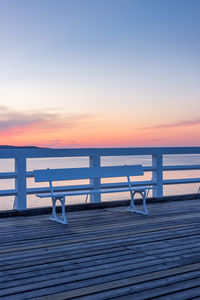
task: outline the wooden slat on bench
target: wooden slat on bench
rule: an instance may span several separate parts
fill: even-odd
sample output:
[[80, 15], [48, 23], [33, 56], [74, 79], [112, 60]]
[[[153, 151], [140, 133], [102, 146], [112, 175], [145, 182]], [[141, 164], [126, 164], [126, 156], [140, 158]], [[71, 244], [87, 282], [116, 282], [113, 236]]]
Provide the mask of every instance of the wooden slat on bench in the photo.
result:
[[106, 167], [102, 167], [78, 168], [56, 169], [37, 170], [33, 171], [36, 183], [37, 182], [53, 181], [72, 180], [78, 180], [83, 179], [98, 178], [121, 177], [129, 175], [129, 176], [133, 175], [135, 176], [144, 175], [142, 165], [129, 165], [127, 166], [120, 166]]

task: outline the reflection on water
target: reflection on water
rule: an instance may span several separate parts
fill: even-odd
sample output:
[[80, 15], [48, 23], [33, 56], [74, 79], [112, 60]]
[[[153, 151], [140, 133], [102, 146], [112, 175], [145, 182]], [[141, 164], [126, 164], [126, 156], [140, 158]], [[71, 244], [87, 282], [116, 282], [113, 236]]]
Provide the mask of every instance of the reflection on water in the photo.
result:
[[[27, 171], [31, 171], [35, 169], [56, 168], [89, 167], [89, 161], [88, 157], [80, 157], [76, 158], [50, 158], [28, 159], [27, 162]], [[101, 166], [109, 166], [129, 164], [141, 164], [144, 166], [148, 166], [152, 165], [152, 161], [151, 156], [118, 156], [114, 157], [101, 157]], [[200, 164], [200, 155], [165, 155], [163, 158], [163, 165], [187, 165]], [[186, 184], [184, 185], [176, 185], [164, 186], [164, 195], [174, 195], [196, 193], [200, 184]], [[193, 170], [191, 171], [182, 171], [164, 172], [164, 179], [189, 178], [200, 178], [200, 170]], [[51, 203], [50, 199], [39, 199], [34, 195], [30, 195], [27, 202], [29, 208], [34, 207], [50, 206]], [[1, 159], [0, 172], [14, 172], [14, 159]], [[116, 193], [114, 194], [108, 194], [102, 195], [102, 201], [129, 199], [129, 193]], [[13, 205], [14, 197], [0, 197], [0, 210], [5, 210], [12, 209]], [[0, 188], [1, 190], [14, 188], [14, 180], [10, 179], [0, 180]], [[74, 203], [85, 203], [85, 196], [76, 196], [67, 198], [67, 203], [71, 204]], [[36, 184], [32, 178], [27, 178], [27, 187], [29, 188], [33, 187], [46, 186], [49, 184], [42, 185], [38, 183]], [[152, 175], [151, 172], [147, 172], [143, 177], [135, 177], [134, 180], [150, 180]], [[118, 182], [126, 181], [126, 178], [120, 178], [112, 179], [102, 179], [102, 183], [107, 182]], [[62, 183], [64, 184], [78, 184], [74, 181]], [[77, 181], [82, 183], [88, 183], [88, 180]], [[57, 185], [61, 185], [58, 182]]]

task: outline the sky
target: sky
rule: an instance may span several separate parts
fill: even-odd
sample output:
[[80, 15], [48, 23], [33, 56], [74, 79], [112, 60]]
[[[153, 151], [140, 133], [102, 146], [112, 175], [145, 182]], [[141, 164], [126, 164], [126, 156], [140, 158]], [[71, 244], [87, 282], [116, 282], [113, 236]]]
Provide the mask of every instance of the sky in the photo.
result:
[[140, 147], [169, 146], [200, 146], [200, 0], [0, 0], [0, 145], [33, 146], [62, 148], [73, 147]]

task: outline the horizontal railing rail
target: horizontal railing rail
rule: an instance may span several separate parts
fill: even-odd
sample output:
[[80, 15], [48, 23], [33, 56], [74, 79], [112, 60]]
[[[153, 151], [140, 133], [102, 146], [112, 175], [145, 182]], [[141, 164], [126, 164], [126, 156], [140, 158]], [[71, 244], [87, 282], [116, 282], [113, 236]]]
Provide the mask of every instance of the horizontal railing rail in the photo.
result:
[[[139, 181], [134, 182], [134, 186], [149, 185], [153, 186], [153, 197], [159, 198], [163, 198], [163, 185], [170, 185], [185, 184], [196, 183], [200, 183], [200, 178], [194, 178], [163, 179], [164, 172], [200, 170], [200, 164], [174, 165], [163, 165], [163, 155], [181, 155], [200, 154], [200, 147], [154, 147], [152, 148], [88, 148], [66, 149], [51, 149], [47, 148], [29, 149], [0, 149], [0, 159], [14, 159], [15, 165], [15, 170], [11, 172], [0, 172], [0, 179], [13, 179], [15, 182], [15, 188], [0, 190], [0, 196], [15, 196], [15, 208], [19, 210], [27, 209], [27, 195], [33, 195], [39, 193], [44, 193], [49, 192], [49, 187], [37, 187], [27, 188], [27, 178], [33, 178], [33, 171], [27, 171], [27, 159], [38, 158], [48, 158], [81, 157], [85, 157], [89, 158], [89, 167], [97, 167], [101, 166], [101, 158], [113, 156], [117, 157], [128, 156], [148, 156], [152, 157], [152, 166], [144, 166], [144, 172], [151, 172], [152, 176], [151, 180]], [[127, 182], [101, 183], [99, 179], [92, 179], [89, 184], [84, 184], [65, 186], [61, 186], [55, 187], [56, 191], [68, 191], [92, 189], [98, 189], [101, 187], [109, 188], [116, 187], [127, 187]], [[90, 202], [101, 202], [101, 195], [95, 194], [91, 196]]]

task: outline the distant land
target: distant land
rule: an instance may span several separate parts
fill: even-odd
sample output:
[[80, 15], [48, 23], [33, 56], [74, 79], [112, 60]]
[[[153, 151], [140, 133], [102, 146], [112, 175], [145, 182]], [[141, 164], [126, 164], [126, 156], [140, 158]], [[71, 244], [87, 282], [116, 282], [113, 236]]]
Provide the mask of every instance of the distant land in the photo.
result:
[[34, 146], [14, 146], [4, 145], [0, 145], [0, 149], [42, 149], [40, 147]]

